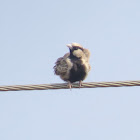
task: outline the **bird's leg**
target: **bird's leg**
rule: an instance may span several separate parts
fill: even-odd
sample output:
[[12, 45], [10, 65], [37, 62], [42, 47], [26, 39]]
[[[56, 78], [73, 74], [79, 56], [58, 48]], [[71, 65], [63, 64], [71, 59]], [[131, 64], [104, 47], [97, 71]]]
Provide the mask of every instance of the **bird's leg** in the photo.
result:
[[68, 81], [68, 86], [70, 90], [72, 87], [72, 85], [70, 81]]
[[82, 80], [80, 80], [79, 83], [79, 88], [82, 87]]

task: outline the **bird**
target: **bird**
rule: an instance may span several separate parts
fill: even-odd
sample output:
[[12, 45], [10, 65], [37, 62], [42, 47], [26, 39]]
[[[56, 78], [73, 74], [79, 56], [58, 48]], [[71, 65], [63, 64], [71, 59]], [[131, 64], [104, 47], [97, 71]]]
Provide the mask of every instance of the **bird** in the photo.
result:
[[83, 48], [83, 46], [78, 43], [71, 43], [66, 45], [69, 49], [69, 53], [67, 53], [62, 57], [58, 58], [56, 62], [55, 63], [54, 70], [54, 74], [58, 75], [63, 80], [67, 82], [68, 82], [68, 86], [71, 90], [72, 86], [72, 82], [73, 83], [78, 81], [79, 83], [79, 87], [83, 86], [82, 85], [82, 81], [87, 77], [89, 70], [90, 72], [91, 67], [89, 63], [90, 53], [89, 49]]

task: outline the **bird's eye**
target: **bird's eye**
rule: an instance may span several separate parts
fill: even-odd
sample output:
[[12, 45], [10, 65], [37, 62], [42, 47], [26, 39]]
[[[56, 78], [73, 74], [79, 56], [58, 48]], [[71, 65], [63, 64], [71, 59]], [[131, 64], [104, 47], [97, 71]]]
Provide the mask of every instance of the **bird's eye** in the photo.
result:
[[75, 50], [78, 50], [78, 48], [75, 48]]

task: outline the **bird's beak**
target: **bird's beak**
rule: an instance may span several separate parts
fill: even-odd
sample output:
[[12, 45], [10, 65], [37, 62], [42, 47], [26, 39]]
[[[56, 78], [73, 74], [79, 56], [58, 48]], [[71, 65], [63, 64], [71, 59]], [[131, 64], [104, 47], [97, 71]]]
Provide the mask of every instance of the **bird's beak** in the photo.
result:
[[72, 49], [72, 45], [70, 44], [65, 45], [71, 50]]

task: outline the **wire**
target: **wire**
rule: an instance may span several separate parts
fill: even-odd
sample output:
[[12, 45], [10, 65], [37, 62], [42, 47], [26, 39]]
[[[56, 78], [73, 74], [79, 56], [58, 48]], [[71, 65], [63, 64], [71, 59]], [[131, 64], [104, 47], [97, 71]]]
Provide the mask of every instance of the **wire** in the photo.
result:
[[[48, 84], [32, 85], [20, 85], [4, 86], [0, 86], [0, 91], [14, 91], [29, 90], [42, 90], [57, 89], [69, 89], [67, 84], [65, 83], [61, 83], [63, 84]], [[105, 87], [116, 87], [131, 86], [140, 86], [140, 81], [117, 81], [115, 82], [93, 82], [83, 83], [81, 87], [80, 88], [90, 88]], [[78, 83], [73, 83], [72, 86], [72, 88], [79, 88], [79, 85]]]

